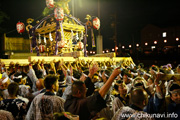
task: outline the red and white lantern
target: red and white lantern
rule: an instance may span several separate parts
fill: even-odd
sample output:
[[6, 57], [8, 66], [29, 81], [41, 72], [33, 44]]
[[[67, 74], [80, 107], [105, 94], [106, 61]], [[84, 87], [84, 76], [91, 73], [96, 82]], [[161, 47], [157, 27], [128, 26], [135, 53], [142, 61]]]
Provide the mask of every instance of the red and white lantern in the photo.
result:
[[45, 51], [45, 45], [39, 45], [39, 51], [40, 53], [44, 53]]
[[65, 45], [65, 41], [63, 40], [57, 42], [59, 48], [63, 48]]
[[97, 31], [100, 27], [100, 21], [98, 17], [97, 17], [93, 19], [93, 25], [94, 29], [97, 29]]
[[25, 31], [25, 27], [24, 23], [20, 22], [19, 21], [16, 25], [17, 31], [19, 33], [23, 33]]
[[82, 50], [84, 48], [84, 44], [82, 42], [78, 42], [77, 45], [78, 49]]
[[46, 0], [46, 4], [48, 8], [53, 8], [54, 6], [54, 0]]
[[57, 8], [56, 7], [54, 11], [54, 15], [56, 19], [56, 20], [61, 21], [64, 19], [64, 10], [62, 8], [58, 7]]

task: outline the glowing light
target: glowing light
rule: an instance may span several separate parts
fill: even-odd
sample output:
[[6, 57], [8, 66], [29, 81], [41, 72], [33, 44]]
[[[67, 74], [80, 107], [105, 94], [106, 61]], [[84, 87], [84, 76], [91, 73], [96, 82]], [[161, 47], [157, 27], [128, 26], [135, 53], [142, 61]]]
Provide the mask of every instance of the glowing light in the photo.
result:
[[163, 32], [162, 36], [165, 37], [167, 36], [167, 33], [165, 32]]
[[92, 54], [92, 51], [89, 52]]
[[88, 53], [88, 51], [85, 52]]
[[105, 51], [102, 52], [105, 53]]
[[107, 53], [110, 51], [106, 50]]
[[176, 41], [179, 41], [179, 38], [176, 38]]
[[129, 49], [130, 48], [133, 46], [129, 45]]
[[145, 45], [147, 46], [148, 44], [146, 41]]
[[95, 51], [93, 51], [93, 54], [95, 54]]
[[124, 47], [126, 46], [122, 46], [122, 49], [126, 48]]
[[139, 44], [136, 44], [137, 47], [139, 47]]
[[154, 41], [154, 44], [157, 44], [157, 41]]
[[119, 47], [116, 47], [116, 51], [118, 48]]
[[164, 43], [167, 43], [167, 40], [164, 40]]
[[151, 46], [151, 49], [155, 49], [156, 47], [155, 46]]
[[114, 49], [111, 50], [114, 51]]

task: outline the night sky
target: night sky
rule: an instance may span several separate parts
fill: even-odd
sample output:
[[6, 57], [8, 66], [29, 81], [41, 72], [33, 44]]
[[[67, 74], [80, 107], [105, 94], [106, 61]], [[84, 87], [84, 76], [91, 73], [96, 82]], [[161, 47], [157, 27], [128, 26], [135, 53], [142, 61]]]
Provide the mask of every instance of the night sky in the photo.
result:
[[[101, 34], [103, 37], [103, 44], [104, 48], [111, 48], [115, 45], [112, 39], [115, 30], [111, 27], [111, 23], [115, 20], [113, 15], [117, 14], [117, 35], [118, 43], [122, 43], [120, 44], [125, 45], [131, 44], [134, 40], [134, 43], [140, 43], [140, 32], [142, 28], [148, 24], [152, 24], [156, 25], [160, 27], [175, 26], [180, 26], [180, 5], [178, 0], [100, 0], [100, 6]], [[0, 0], [0, 10], [6, 13], [10, 18], [1, 24], [1, 27], [5, 28], [5, 32], [8, 33], [7, 36], [22, 36], [26, 38], [27, 34], [19, 35], [16, 30], [16, 24], [19, 20], [26, 24], [26, 18], [32, 18], [36, 20], [39, 20], [43, 18], [42, 13], [44, 8], [46, 7], [45, 0]], [[74, 16], [78, 18], [83, 22], [86, 22], [85, 18], [87, 13], [93, 16], [98, 16], [98, 0], [75, 0]], [[70, 1], [69, 6], [71, 10], [72, 5]], [[96, 36], [98, 31], [94, 30]]]

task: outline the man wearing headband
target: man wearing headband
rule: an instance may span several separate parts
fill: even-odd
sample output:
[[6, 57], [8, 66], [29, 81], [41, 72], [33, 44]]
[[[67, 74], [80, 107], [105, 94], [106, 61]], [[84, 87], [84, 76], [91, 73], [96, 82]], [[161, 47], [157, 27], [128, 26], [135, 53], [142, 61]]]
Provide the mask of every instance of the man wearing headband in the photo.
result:
[[[68, 96], [64, 105], [65, 111], [69, 112], [73, 114], [79, 115], [79, 120], [89, 120], [94, 117], [95, 114], [91, 114], [94, 113], [96, 113], [100, 111], [101, 110], [106, 107], [106, 101], [103, 99], [105, 96], [110, 87], [111, 87], [112, 83], [116, 77], [122, 71], [122, 67], [121, 69], [116, 68], [112, 73], [111, 75], [105, 84], [101, 87], [99, 91], [95, 92], [93, 95], [86, 97], [87, 87], [84, 82], [80, 81], [75, 81], [72, 85], [72, 95]], [[95, 68], [94, 71], [96, 71]], [[91, 70], [90, 73], [92, 72]]]
[[168, 113], [174, 113], [178, 115], [178, 118], [171, 118], [172, 120], [175, 119], [179, 119], [180, 117], [180, 85], [176, 84], [177, 83], [172, 83], [170, 86], [169, 91], [171, 100], [169, 105], [168, 106]]
[[115, 88], [115, 89], [118, 93], [119, 94], [114, 96], [116, 96], [113, 101], [113, 107], [112, 105], [113, 109], [113, 113], [115, 114], [117, 110], [124, 106], [130, 105], [129, 104], [129, 95], [127, 93], [127, 87], [125, 83], [121, 80], [120, 80], [116, 81], [114, 88]]

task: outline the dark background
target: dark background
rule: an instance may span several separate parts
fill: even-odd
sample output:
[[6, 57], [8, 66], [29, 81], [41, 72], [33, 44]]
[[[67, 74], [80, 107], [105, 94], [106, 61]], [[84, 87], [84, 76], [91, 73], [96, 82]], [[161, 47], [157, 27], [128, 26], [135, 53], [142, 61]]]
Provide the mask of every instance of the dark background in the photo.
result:
[[[100, 4], [100, 15], [101, 25], [100, 32], [103, 37], [103, 49], [112, 49], [114, 46], [113, 36], [114, 34], [114, 27], [112, 27], [112, 23], [116, 23], [117, 29], [117, 43], [122, 45], [126, 45], [132, 44], [132, 42], [136, 43], [140, 43], [140, 39], [141, 29], [148, 24], [153, 24], [159, 27], [180, 26], [180, 5], [178, 0], [99, 0]], [[4, 19], [4, 21], [0, 23], [0, 28], [1, 37], [3, 32], [7, 33], [7, 36], [20, 37], [28, 37], [26, 32], [21, 35], [17, 33], [16, 28], [16, 23], [19, 21], [26, 23], [27, 18], [32, 18], [36, 20], [41, 20], [44, 16], [41, 14], [46, 6], [45, 0], [0, 0], [0, 11], [3, 11], [10, 19]], [[92, 16], [98, 16], [98, 0], [74, 0], [74, 16], [80, 19], [82, 22], [86, 22], [85, 18], [88, 13]], [[72, 9], [72, 0], [69, 5], [71, 11]], [[94, 30], [95, 36], [98, 34], [98, 31]], [[116, 15], [117, 19], [114, 19]]]

